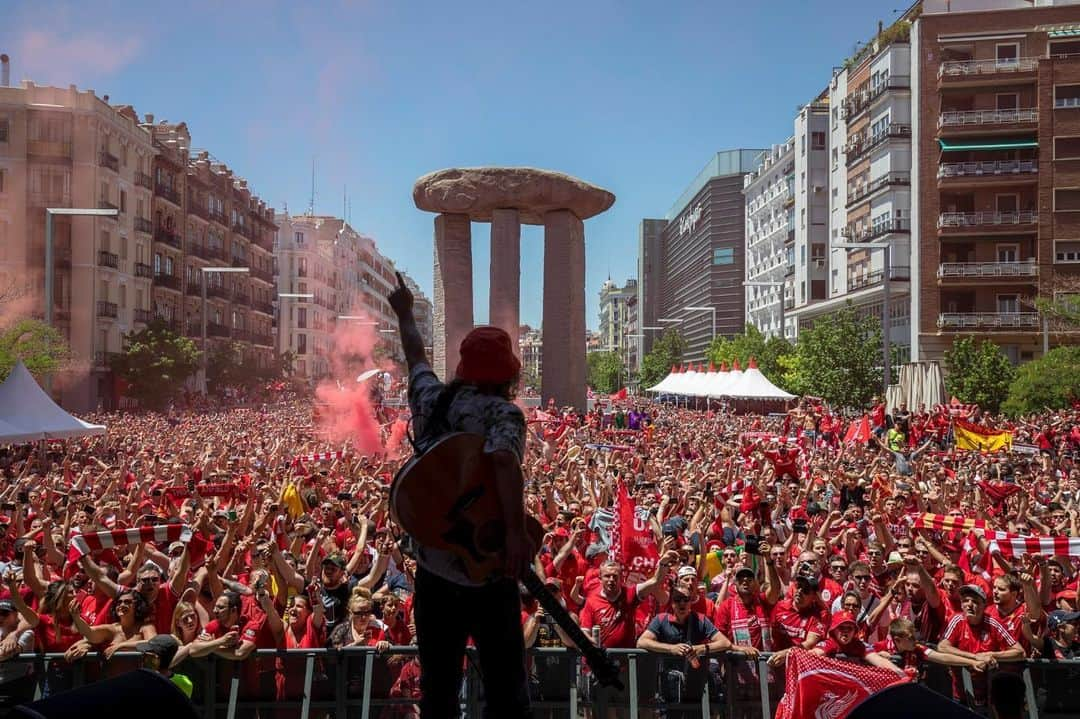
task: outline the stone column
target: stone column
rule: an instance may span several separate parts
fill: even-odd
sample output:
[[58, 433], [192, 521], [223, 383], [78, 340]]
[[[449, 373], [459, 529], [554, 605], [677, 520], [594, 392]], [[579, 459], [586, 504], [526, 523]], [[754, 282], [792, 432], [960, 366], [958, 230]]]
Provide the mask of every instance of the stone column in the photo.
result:
[[568, 209], [545, 213], [543, 313], [542, 383], [541, 391], [543, 404], [553, 397], [559, 406], [571, 405], [581, 410], [586, 409], [585, 308], [585, 259], [583, 222]]
[[520, 304], [520, 229], [519, 214], [516, 209], [497, 209], [492, 211], [491, 230], [490, 266], [489, 323], [507, 332], [512, 339], [515, 351], [521, 357], [518, 343]]
[[466, 215], [445, 213], [437, 216], [435, 220], [434, 265], [434, 320], [433, 339], [434, 371], [441, 380], [449, 381], [458, 364], [460, 343], [473, 327], [473, 300], [471, 230], [470, 218]]

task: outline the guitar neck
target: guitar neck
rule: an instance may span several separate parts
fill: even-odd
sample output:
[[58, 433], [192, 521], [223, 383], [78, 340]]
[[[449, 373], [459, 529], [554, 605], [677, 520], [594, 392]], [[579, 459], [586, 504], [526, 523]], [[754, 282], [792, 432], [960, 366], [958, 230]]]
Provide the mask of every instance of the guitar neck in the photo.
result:
[[528, 568], [522, 578], [523, 583], [529, 591], [555, 620], [558, 625], [575, 644], [597, 676], [605, 672], [610, 665], [609, 657], [602, 647], [596, 646], [584, 632], [565, 608], [551, 593], [533, 569]]

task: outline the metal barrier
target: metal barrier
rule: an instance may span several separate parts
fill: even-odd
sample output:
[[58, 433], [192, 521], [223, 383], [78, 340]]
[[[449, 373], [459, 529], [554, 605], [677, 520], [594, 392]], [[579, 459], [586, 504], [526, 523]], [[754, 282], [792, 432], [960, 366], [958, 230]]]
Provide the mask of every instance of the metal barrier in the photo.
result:
[[[662, 713], [669, 719], [725, 717], [729, 719], [771, 719], [784, 688], [784, 669], [767, 667], [768, 653], [751, 662], [737, 652], [713, 657], [698, 670], [685, 675], [665, 669], [672, 658], [638, 650], [609, 650], [621, 667], [625, 690], [618, 692], [593, 686], [579, 653], [561, 648], [538, 648], [529, 651], [530, 692], [536, 716], [607, 719], [610, 710], [630, 719]], [[260, 650], [246, 662], [225, 661], [214, 656], [182, 663], [176, 669], [194, 682], [193, 702], [204, 719], [231, 719], [273, 714], [276, 719], [312, 719], [356, 717], [363, 719], [412, 715], [391, 713], [416, 704], [417, 698], [392, 696], [393, 672], [389, 661], [409, 662], [416, 654], [416, 647], [405, 645], [378, 655], [372, 648], [290, 650]], [[1080, 716], [1080, 660], [1028, 660], [1001, 666], [998, 671], [1019, 671], [1026, 686], [1030, 719]], [[13, 665], [32, 666], [35, 690], [33, 698], [75, 688], [137, 668], [142, 660], [138, 653], [118, 653], [106, 661], [98, 653], [69, 664], [61, 654], [22, 656], [4, 662], [5, 676], [14, 678]], [[461, 693], [461, 707], [466, 717], [481, 716], [482, 682], [472, 648]], [[923, 684], [951, 696], [951, 670], [931, 663]], [[978, 695], [970, 672], [962, 669], [962, 688], [969, 699]], [[277, 699], [276, 681], [285, 681], [282, 699]]]

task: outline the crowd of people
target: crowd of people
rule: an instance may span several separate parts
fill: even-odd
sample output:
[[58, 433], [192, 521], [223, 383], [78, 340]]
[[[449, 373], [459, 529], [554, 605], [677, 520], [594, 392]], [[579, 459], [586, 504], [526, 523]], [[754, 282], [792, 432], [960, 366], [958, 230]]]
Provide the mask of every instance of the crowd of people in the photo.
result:
[[[688, 691], [696, 674], [719, 689], [721, 672], [737, 672], [735, 686], [748, 697], [758, 691], [757, 664], [719, 661], [729, 651], [753, 659], [765, 653], [774, 683], [794, 648], [876, 665], [903, 676], [920, 677], [931, 663], [971, 670], [977, 704], [985, 700], [985, 673], [1025, 658], [1068, 659], [1078, 655], [1080, 544], [1080, 409], [1050, 411], [1014, 422], [971, 409], [970, 423], [1013, 434], [1014, 451], [984, 453], [955, 449], [949, 408], [869, 412], [870, 438], [843, 443], [849, 420], [812, 399], [770, 416], [656, 405], [631, 399], [580, 413], [552, 406], [527, 412], [529, 435], [524, 464], [526, 509], [546, 530], [534, 564], [545, 583], [592, 640], [608, 648], [640, 648], [660, 655], [665, 697]], [[255, 650], [370, 647], [378, 653], [389, 697], [416, 699], [421, 669], [414, 656], [393, 651], [416, 641], [411, 607], [416, 568], [388, 511], [389, 485], [409, 446], [370, 455], [327, 442], [312, 419], [312, 402], [299, 399], [254, 407], [100, 414], [86, 419], [108, 426], [107, 435], [53, 443], [0, 448], [0, 577], [0, 660], [46, 652], [64, 655], [42, 676], [25, 663], [0, 663], [0, 693], [14, 703], [28, 698], [38, 683], [46, 694], [71, 686], [74, 664], [94, 658], [107, 676], [116, 653], [140, 652], [191, 694], [190, 666], [213, 654], [222, 668], [239, 662], [242, 698], [297, 700], [305, 678], [286, 656], [253, 656]], [[523, 587], [520, 621], [527, 646], [573, 646], [573, 640]], [[346, 679], [352, 696], [363, 690], [362, 663]], [[530, 667], [540, 693], [547, 660], [536, 657]], [[415, 715], [406, 703], [394, 715]]]

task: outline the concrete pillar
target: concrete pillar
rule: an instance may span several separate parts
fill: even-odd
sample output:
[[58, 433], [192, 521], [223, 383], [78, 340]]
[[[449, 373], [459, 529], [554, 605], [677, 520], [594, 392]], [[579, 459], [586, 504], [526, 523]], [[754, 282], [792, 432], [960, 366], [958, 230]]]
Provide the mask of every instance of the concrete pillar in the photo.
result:
[[514, 209], [497, 209], [492, 212], [489, 287], [489, 323], [507, 332], [511, 336], [516, 354], [520, 355], [518, 344], [520, 305], [520, 231], [519, 212]]
[[435, 217], [434, 266], [434, 322], [433, 341], [434, 369], [437, 376], [444, 381], [450, 381], [458, 363], [460, 343], [473, 326], [473, 300], [471, 230], [470, 218], [466, 215], [445, 213]]
[[559, 406], [571, 405], [581, 410], [586, 409], [585, 288], [585, 258], [583, 222], [570, 211], [559, 210], [546, 213], [544, 228], [543, 346], [542, 355], [542, 400], [544, 404], [553, 397]]

